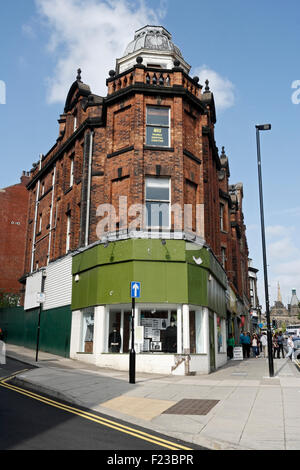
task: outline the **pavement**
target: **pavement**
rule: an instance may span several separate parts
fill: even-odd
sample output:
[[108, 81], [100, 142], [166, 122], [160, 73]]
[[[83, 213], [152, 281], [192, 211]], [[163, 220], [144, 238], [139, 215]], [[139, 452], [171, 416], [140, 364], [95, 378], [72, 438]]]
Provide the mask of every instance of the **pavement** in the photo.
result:
[[[296, 365], [288, 359], [274, 359], [274, 377], [270, 379], [268, 360], [263, 358], [252, 358], [241, 361], [229, 361], [227, 365], [208, 375], [179, 376], [136, 373], [136, 384], [129, 384], [128, 372], [100, 368], [89, 364], [42, 352], [39, 353], [39, 362], [35, 363], [35, 351], [10, 344], [7, 347], [7, 356], [20, 361], [36, 368], [17, 374], [17, 385], [29, 387], [34, 390], [104, 414], [182, 440], [215, 450], [300, 450], [300, 372]], [[182, 411], [170, 410], [173, 406], [182, 404], [186, 406]], [[203, 406], [201, 411], [199, 404]]]

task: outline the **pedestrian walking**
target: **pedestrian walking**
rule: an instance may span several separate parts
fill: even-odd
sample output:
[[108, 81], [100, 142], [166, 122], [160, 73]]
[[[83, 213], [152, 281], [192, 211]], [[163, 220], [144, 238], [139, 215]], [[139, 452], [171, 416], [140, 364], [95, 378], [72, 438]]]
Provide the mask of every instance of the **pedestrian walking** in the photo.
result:
[[266, 358], [268, 357], [268, 345], [267, 336], [265, 332], [263, 332], [263, 334], [261, 336], [261, 341], [263, 357]]
[[278, 359], [280, 359], [280, 352], [282, 352], [282, 358], [284, 358], [284, 350], [283, 346], [284, 338], [282, 332], [279, 332], [277, 339], [278, 346], [277, 355]]
[[232, 333], [230, 333], [227, 342], [227, 353], [229, 358], [232, 359], [233, 357], [233, 349], [235, 345], [235, 340]]
[[251, 342], [251, 337], [250, 332], [247, 332], [246, 337], [245, 335], [246, 351], [247, 358], [250, 358]]
[[294, 358], [294, 344], [292, 335], [289, 335], [289, 337], [287, 343], [288, 348], [288, 352], [286, 356], [286, 358], [290, 357], [290, 360], [293, 360]]
[[246, 337], [245, 333], [243, 330], [240, 336], [240, 343], [242, 347], [243, 351], [243, 357], [246, 358], [247, 354]]
[[277, 356], [278, 358], [278, 349], [279, 349], [277, 337], [278, 335], [276, 334], [278, 333], [274, 334], [272, 339], [273, 355], [274, 360]]
[[256, 334], [255, 333], [252, 337], [252, 340], [251, 344], [253, 353], [253, 357], [258, 358], [259, 354], [258, 346], [259, 344], [258, 338]]

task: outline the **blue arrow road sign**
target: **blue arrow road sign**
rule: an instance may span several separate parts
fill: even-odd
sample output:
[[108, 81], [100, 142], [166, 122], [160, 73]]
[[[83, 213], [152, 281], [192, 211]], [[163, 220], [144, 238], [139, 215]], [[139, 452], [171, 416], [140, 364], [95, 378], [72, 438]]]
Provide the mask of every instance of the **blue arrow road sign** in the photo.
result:
[[142, 283], [133, 281], [132, 283], [131, 281], [131, 298], [140, 298], [141, 292], [141, 284]]

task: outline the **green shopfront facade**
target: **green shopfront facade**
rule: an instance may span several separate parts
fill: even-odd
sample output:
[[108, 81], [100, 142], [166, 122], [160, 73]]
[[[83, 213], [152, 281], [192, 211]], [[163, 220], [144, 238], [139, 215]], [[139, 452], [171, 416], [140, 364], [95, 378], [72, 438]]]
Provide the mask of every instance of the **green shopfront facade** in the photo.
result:
[[[136, 366], [138, 372], [147, 372], [185, 375], [191, 373], [207, 373], [221, 366], [227, 361], [226, 344], [226, 293], [227, 283], [226, 274], [211, 252], [192, 243], [181, 240], [137, 239], [127, 239], [93, 246], [74, 254], [72, 266], [73, 281], [72, 294], [72, 319], [70, 357], [95, 364], [99, 366], [128, 371], [128, 352], [130, 347], [131, 313], [130, 282], [137, 281], [141, 283], [141, 297], [136, 301], [135, 312], [135, 334]], [[112, 331], [115, 324], [121, 336], [121, 344], [119, 353], [112, 353], [109, 344], [109, 335]], [[167, 339], [170, 329], [171, 320], [175, 322], [175, 341], [171, 351]]]

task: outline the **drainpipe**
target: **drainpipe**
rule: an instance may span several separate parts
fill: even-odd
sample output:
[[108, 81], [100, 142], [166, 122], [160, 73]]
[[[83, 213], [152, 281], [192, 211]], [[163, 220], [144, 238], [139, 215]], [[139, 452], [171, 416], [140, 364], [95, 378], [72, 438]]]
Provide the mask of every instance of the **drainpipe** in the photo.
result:
[[[32, 274], [33, 270], [33, 267], [35, 251], [36, 233], [37, 222], [38, 212], [39, 201], [40, 185], [40, 178], [38, 181], [36, 196], [35, 207], [34, 227], [33, 234], [32, 244], [31, 263], [31, 267], [30, 271]], [[41, 153], [40, 155], [39, 170], [41, 170], [42, 166], [42, 159], [43, 155]]]
[[90, 211], [90, 206], [91, 188], [91, 184], [92, 164], [93, 144], [94, 133], [93, 130], [90, 134], [89, 158], [88, 167], [88, 178], [87, 197], [86, 218], [85, 240], [85, 246], [88, 246], [89, 236], [89, 231]]
[[51, 204], [50, 217], [50, 227], [49, 236], [48, 255], [48, 262], [50, 261], [51, 249], [52, 234], [53, 226], [53, 215], [54, 197], [55, 193], [56, 175], [56, 164], [54, 168], [53, 179], [52, 198]]

